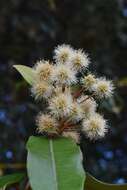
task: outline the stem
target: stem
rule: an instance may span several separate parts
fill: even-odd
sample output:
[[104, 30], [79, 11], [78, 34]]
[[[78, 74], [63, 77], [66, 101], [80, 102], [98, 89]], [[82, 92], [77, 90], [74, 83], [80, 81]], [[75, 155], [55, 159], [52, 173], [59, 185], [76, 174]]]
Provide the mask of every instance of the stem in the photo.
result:
[[84, 87], [82, 87], [79, 91], [74, 94], [74, 98], [76, 99], [81, 96], [82, 92], [84, 91]]
[[62, 92], [65, 92], [65, 83], [62, 87]]
[[79, 102], [79, 104], [80, 104], [89, 99], [93, 97], [89, 96], [88, 97]]
[[75, 127], [76, 125], [72, 123], [70, 123], [67, 121], [65, 121], [65, 122], [61, 128], [60, 128], [59, 132], [60, 134], [65, 130], [69, 128], [70, 129], [71, 127], [71, 129]]
[[59, 133], [61, 134], [64, 130], [65, 129], [69, 127], [70, 127], [70, 125], [66, 125], [66, 123], [60, 128]]
[[96, 94], [94, 93], [90, 95], [87, 96], [89, 97], [87, 97], [78, 103], [80, 104], [87, 100], [91, 98]]
[[30, 185], [29, 181], [28, 181], [25, 187], [25, 190], [30, 190], [31, 188], [30, 189]]
[[26, 164], [25, 163], [21, 163], [9, 164], [0, 163], [0, 169], [22, 169], [26, 167]]

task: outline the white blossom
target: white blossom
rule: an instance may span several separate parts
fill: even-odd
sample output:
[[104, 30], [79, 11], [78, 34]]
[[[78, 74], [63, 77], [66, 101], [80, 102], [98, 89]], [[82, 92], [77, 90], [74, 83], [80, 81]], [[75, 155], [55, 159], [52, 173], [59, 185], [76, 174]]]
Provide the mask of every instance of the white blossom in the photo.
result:
[[60, 64], [59, 65], [55, 65], [57, 66], [55, 67], [53, 73], [52, 71], [52, 75], [51, 77], [52, 81], [56, 82], [56, 84], [60, 84], [61, 86], [61, 84], [70, 85], [71, 83], [75, 83], [76, 82], [76, 78], [75, 71], [68, 66]]
[[71, 60], [72, 67], [77, 71], [78, 71], [84, 68], [87, 68], [89, 64], [89, 60], [88, 55], [81, 50], [75, 50], [72, 55]]
[[96, 110], [97, 106], [97, 104], [93, 98], [89, 98], [88, 96], [81, 96], [78, 101], [81, 102], [80, 104], [82, 111], [82, 115], [85, 117], [87, 117], [94, 114]]
[[57, 129], [58, 122], [57, 124], [57, 122], [54, 118], [47, 114], [39, 114], [37, 117], [36, 121], [38, 128], [37, 129], [38, 133], [48, 132], [49, 133], [56, 133]]
[[41, 60], [42, 61], [37, 62], [35, 66], [34, 65], [34, 70], [36, 78], [36, 80], [44, 81], [48, 81], [49, 82], [51, 74], [52, 74], [53, 70], [53, 66], [49, 61]]
[[69, 114], [70, 120], [74, 122], [74, 123], [82, 119], [82, 111], [81, 107], [77, 102], [73, 102], [71, 106], [70, 105], [70, 110]]
[[87, 74], [89, 75], [85, 76], [81, 79], [81, 84], [82, 82], [83, 87], [90, 91], [94, 90], [93, 89], [93, 87], [96, 83], [96, 79], [94, 75], [92, 74]]
[[73, 53], [73, 50], [70, 45], [68, 45], [62, 44], [64, 45], [60, 45], [55, 48], [54, 53], [54, 58], [57, 64], [68, 64], [70, 61], [70, 59]]
[[101, 98], [107, 98], [111, 96], [112, 96], [114, 88], [113, 83], [112, 85], [112, 81], [109, 81], [104, 78], [101, 78], [96, 81], [98, 82], [94, 85], [94, 89], [93, 87], [96, 97]]
[[51, 97], [53, 89], [48, 83], [43, 81], [44, 82], [37, 81], [39, 82], [35, 82], [32, 87], [31, 90], [32, 95], [34, 96], [36, 100], [41, 100], [43, 98], [47, 98]]
[[49, 108], [51, 112], [51, 114], [55, 115], [54, 116], [59, 118], [60, 117], [65, 117], [69, 114], [71, 103], [72, 105], [72, 96], [70, 94], [66, 93], [67, 94], [63, 93], [61, 93], [53, 97], [49, 103]]
[[93, 115], [87, 119], [86, 118], [83, 122], [83, 126], [82, 130], [86, 135], [86, 136], [92, 140], [92, 139], [96, 139], [104, 137], [104, 136], [107, 131], [107, 127], [106, 120], [100, 115], [96, 113], [96, 114]]

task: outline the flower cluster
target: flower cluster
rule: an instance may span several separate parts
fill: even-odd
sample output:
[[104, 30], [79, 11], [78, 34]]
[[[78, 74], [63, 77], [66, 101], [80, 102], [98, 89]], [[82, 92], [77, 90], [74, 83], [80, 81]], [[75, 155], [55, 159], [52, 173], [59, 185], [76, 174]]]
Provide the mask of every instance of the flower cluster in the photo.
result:
[[47, 135], [54, 136], [60, 136], [71, 137], [77, 141], [78, 141], [81, 133], [83, 133], [91, 140], [100, 138], [104, 136], [107, 129], [107, 123], [103, 116], [97, 113], [97, 99], [108, 98], [112, 96], [114, 88], [112, 82], [104, 78], [98, 78], [93, 74], [88, 72], [88, 67], [90, 63], [89, 57], [86, 53], [81, 50], [75, 50], [68, 45], [63, 45], [56, 47], [54, 51], [53, 62], [42, 60], [36, 63], [33, 68], [35, 76], [35, 79], [31, 89], [31, 91], [36, 100], [40, 101], [44, 99], [47, 105], [44, 113], [40, 113], [37, 117], [37, 131], [42, 134], [46, 133]]

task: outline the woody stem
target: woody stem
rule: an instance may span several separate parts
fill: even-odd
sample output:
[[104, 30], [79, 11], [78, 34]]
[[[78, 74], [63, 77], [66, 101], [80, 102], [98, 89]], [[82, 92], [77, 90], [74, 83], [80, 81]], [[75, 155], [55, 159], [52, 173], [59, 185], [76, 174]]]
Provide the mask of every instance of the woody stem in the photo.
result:
[[74, 97], [75, 99], [81, 96], [82, 92], [84, 91], [84, 87], [82, 87], [79, 91], [74, 94]]

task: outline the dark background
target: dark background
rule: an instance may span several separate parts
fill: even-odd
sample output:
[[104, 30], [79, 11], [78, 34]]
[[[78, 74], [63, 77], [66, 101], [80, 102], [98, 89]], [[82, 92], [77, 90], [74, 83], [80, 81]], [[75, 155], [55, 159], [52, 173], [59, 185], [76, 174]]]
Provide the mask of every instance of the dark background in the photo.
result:
[[64, 43], [70, 44], [76, 48], [84, 48], [90, 55], [92, 63], [92, 70], [99, 74], [99, 76], [104, 75], [115, 81], [116, 87], [114, 98], [106, 103], [102, 102], [100, 109], [104, 111], [105, 117], [109, 119], [111, 127], [105, 139], [92, 143], [87, 141], [83, 138], [82, 143], [82, 147], [84, 154], [84, 165], [87, 170], [96, 177], [104, 181], [115, 183], [120, 183], [127, 182], [127, 116], [127, 55], [127, 0], [26, 0], [1, 0], [0, 3], [0, 174], [14, 171], [22, 168], [26, 158], [25, 144], [29, 136], [34, 134], [35, 128], [34, 120], [38, 110], [37, 106], [30, 95], [28, 85], [12, 67], [15, 64], [22, 64], [32, 66], [37, 59], [42, 58], [51, 58], [53, 49], [56, 45]]

